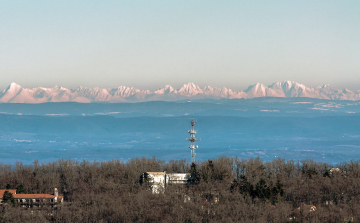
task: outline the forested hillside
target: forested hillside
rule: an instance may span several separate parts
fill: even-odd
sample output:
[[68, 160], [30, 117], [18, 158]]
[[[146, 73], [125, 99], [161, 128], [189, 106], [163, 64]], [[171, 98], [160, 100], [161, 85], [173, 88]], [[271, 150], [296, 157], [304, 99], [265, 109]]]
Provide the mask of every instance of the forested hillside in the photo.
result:
[[[9, 202], [0, 205], [0, 222], [153, 222], [318, 222], [357, 222], [360, 218], [360, 161], [342, 163], [332, 170], [333, 166], [308, 160], [298, 162], [279, 159], [267, 162], [257, 159], [247, 160], [229, 157], [221, 157], [217, 159], [202, 161], [192, 166], [185, 160], [172, 160], [168, 162], [155, 159], [132, 159], [125, 163], [118, 160], [103, 162], [76, 162], [72, 160], [62, 160], [46, 164], [40, 164], [36, 161], [31, 165], [23, 165], [19, 163], [13, 166], [7, 165], [0, 165], [0, 183], [2, 189], [9, 188], [17, 189], [21, 192], [34, 193], [51, 193], [55, 187], [59, 189], [59, 193], [63, 195], [66, 201], [57, 207], [45, 206], [38, 208], [25, 208]], [[152, 184], [142, 178], [144, 172], [168, 171], [166, 173], [190, 173], [191, 177], [186, 185], [168, 185], [164, 193], [152, 194], [150, 188]], [[295, 211], [300, 205], [315, 205], [317, 210], [309, 213]]]

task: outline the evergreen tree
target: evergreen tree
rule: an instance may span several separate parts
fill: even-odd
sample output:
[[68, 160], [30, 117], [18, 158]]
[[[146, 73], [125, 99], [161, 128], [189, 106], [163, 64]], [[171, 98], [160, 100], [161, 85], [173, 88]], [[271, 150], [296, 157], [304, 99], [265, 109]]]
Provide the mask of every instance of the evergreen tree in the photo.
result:
[[200, 183], [200, 179], [201, 179], [200, 175], [196, 168], [196, 164], [194, 163], [191, 164], [190, 174], [190, 178], [188, 179], [188, 183], [191, 185], [196, 185]]
[[13, 193], [11, 193], [7, 191], [5, 191], [3, 197], [3, 203], [10, 203], [15, 204], [15, 200], [12, 194]]
[[19, 194], [26, 194], [27, 192], [23, 185], [22, 184], [16, 188], [16, 193]]

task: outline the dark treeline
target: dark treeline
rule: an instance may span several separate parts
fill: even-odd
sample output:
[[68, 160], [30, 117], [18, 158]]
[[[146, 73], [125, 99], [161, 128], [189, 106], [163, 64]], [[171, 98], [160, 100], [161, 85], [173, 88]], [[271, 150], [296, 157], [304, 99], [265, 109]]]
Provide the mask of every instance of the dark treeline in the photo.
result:
[[[294, 209], [304, 204], [316, 206], [316, 212], [298, 214], [292, 222], [347, 222], [351, 220], [358, 223], [360, 219], [360, 161], [345, 163], [336, 166], [338, 171], [330, 171], [333, 166], [308, 160], [297, 162], [281, 159], [265, 162], [259, 159], [251, 159], [247, 160], [227, 157], [221, 157], [217, 159], [199, 162], [193, 167], [185, 160], [181, 160], [165, 162], [157, 159], [133, 159], [125, 163], [118, 160], [103, 162], [96, 162], [64, 160], [46, 164], [41, 164], [36, 161], [31, 165], [24, 165], [17, 163], [13, 166], [0, 164], [0, 185], [2, 189], [17, 189], [19, 193], [52, 193], [54, 187], [59, 188], [59, 193], [64, 195], [65, 202], [55, 207], [27, 208], [21, 207], [15, 203], [3, 203], [0, 207], [0, 222], [7, 222], [194, 222], [288, 222], [294, 215]], [[144, 172], [156, 172], [167, 171], [167, 173], [190, 173], [191, 177], [186, 185], [169, 185], [164, 193], [152, 194], [149, 183], [140, 179]]]

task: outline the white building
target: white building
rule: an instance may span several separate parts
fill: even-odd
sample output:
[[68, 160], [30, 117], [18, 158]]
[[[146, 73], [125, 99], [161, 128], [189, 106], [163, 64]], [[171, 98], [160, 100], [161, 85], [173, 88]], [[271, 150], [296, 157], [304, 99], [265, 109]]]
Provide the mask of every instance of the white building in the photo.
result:
[[166, 173], [166, 171], [162, 172], [146, 172], [150, 178], [148, 182], [152, 183], [152, 191], [153, 193], [157, 193], [164, 192], [165, 189], [167, 185], [176, 184], [185, 184], [188, 180], [190, 178], [190, 174], [188, 173]]

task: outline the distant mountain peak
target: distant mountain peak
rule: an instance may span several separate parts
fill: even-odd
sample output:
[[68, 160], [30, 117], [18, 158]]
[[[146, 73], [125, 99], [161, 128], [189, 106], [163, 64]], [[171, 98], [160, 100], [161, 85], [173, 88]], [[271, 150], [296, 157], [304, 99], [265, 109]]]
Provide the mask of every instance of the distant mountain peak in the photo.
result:
[[4, 90], [0, 94], [0, 102], [17, 103], [32, 103], [55, 102], [66, 102], [70, 101], [86, 103], [96, 101], [131, 102], [136, 102], [158, 100], [169, 101], [184, 100], [189, 98], [198, 99], [214, 99], [227, 98], [231, 99], [242, 98], [269, 97], [302, 97], [339, 100], [360, 100], [360, 90], [353, 92], [347, 89], [338, 90], [328, 85], [322, 85], [315, 87], [308, 87], [293, 81], [289, 81], [276, 82], [268, 86], [259, 83], [249, 86], [245, 91], [236, 91], [223, 87], [218, 87], [208, 86], [201, 88], [197, 85], [191, 82], [185, 84], [178, 90], [169, 85], [165, 85], [164, 87], [152, 92], [148, 90], [141, 90], [133, 87], [121, 86], [114, 88], [85, 87], [81, 86], [71, 89], [56, 86], [51, 88], [39, 87], [30, 89], [22, 87], [16, 83], [12, 83]]
[[184, 84], [178, 91], [180, 95], [188, 96], [192, 96], [196, 95], [201, 94], [203, 93], [202, 89], [197, 85], [196, 85], [193, 83], [186, 83], [188, 84]]
[[322, 88], [332, 88], [331, 85], [327, 84], [323, 84], [318, 87]]
[[191, 82], [188, 82], [190, 83], [184, 84], [182, 88], [190, 88], [188, 89], [193, 88], [199, 88], [199, 86]]
[[176, 93], [176, 91], [173, 87], [169, 85], [165, 85], [165, 87], [163, 88], [161, 88], [154, 92], [156, 94], [165, 94]]
[[244, 92], [248, 94], [249, 97], [262, 97], [266, 96], [266, 92], [268, 91], [268, 88], [264, 85], [260, 83], [256, 83], [256, 84], [249, 86]]
[[0, 93], [0, 102], [8, 102], [18, 95], [22, 90], [22, 87], [14, 82], [12, 82], [7, 88]]
[[8, 86], [13, 87], [17, 87], [17, 86], [21, 87], [21, 86], [14, 82], [13, 82]]
[[7, 90], [16, 91], [22, 88], [21, 86], [14, 82], [13, 82], [8, 86]]

